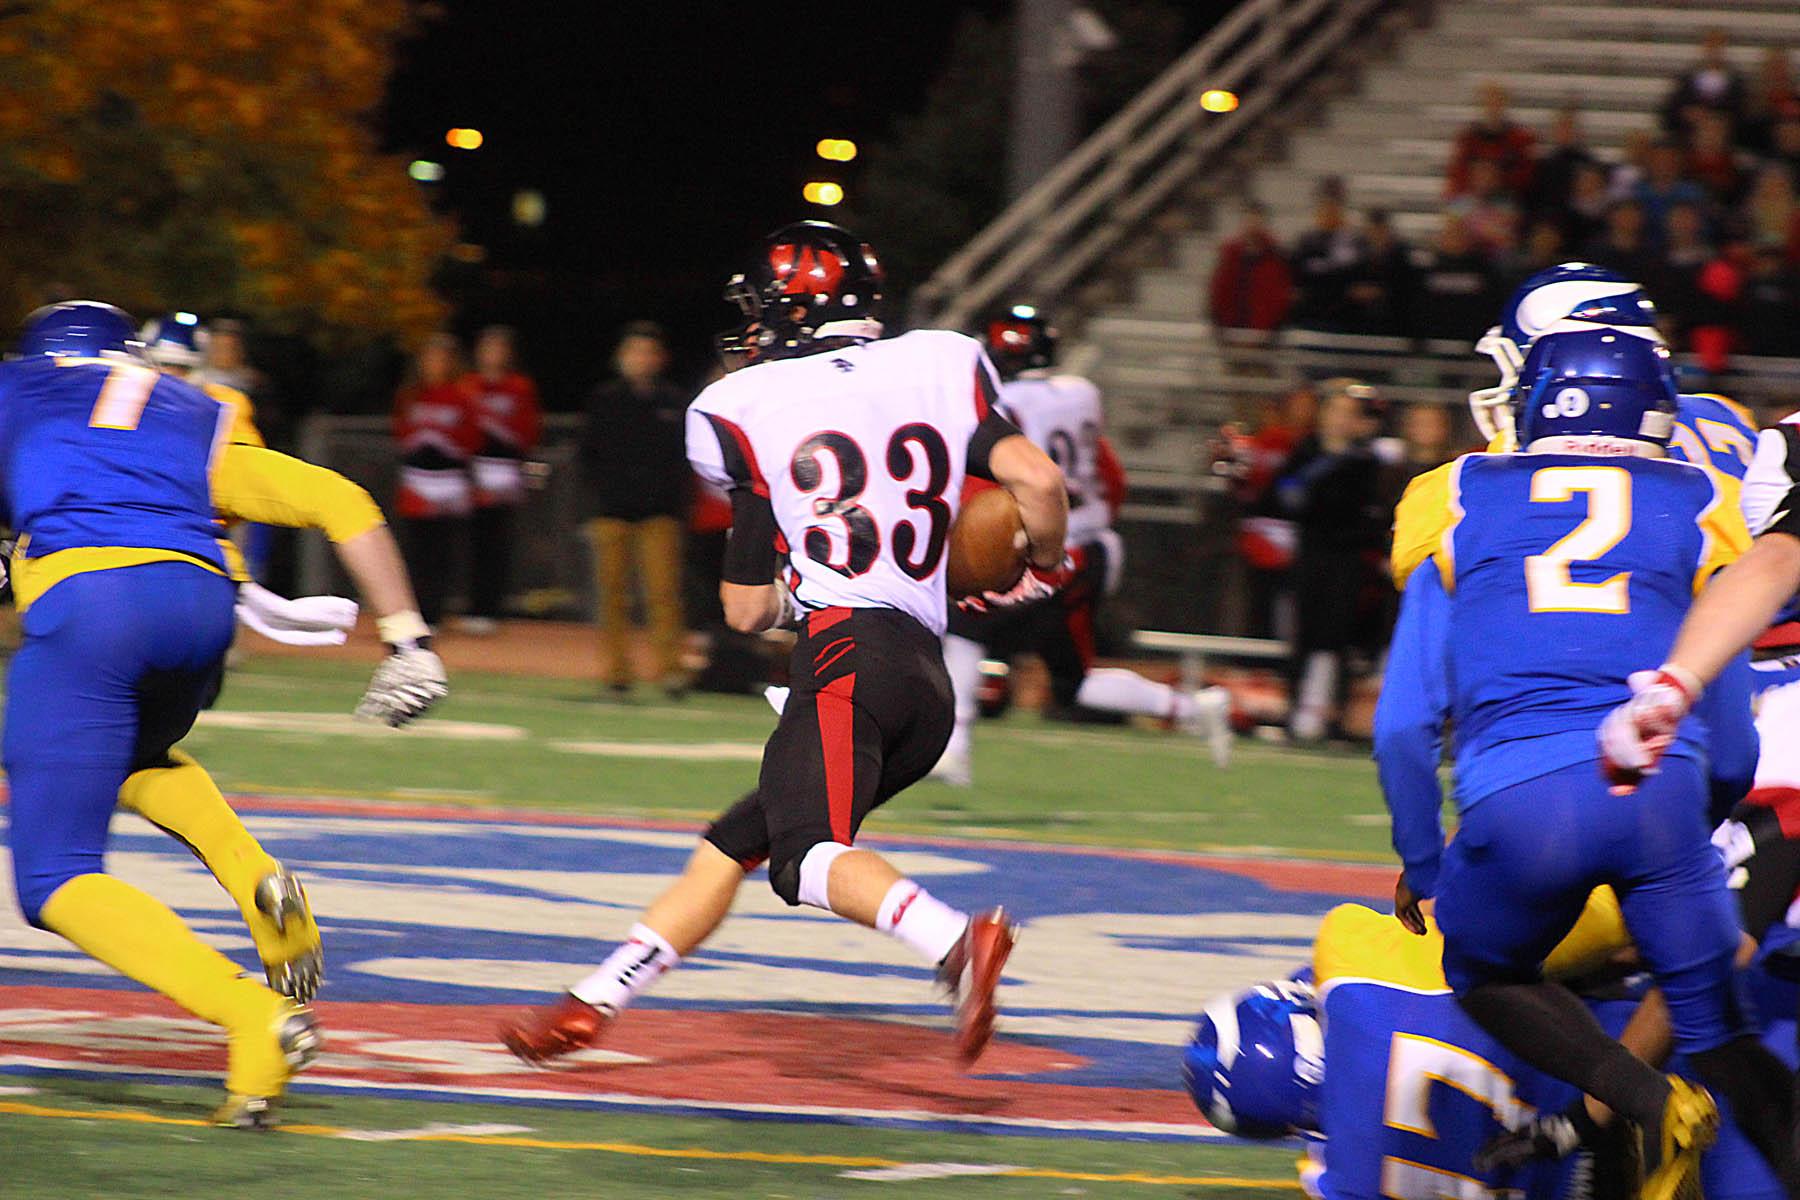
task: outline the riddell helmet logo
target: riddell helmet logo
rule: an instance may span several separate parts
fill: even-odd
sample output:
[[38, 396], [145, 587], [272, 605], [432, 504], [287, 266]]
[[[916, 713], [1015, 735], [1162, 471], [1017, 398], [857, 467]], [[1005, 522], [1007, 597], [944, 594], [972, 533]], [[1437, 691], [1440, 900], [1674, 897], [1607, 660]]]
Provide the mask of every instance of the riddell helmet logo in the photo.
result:
[[844, 275], [845, 264], [841, 257], [829, 252], [821, 252], [810, 246], [783, 244], [770, 248], [770, 261], [775, 279], [785, 282], [783, 295], [834, 294]]

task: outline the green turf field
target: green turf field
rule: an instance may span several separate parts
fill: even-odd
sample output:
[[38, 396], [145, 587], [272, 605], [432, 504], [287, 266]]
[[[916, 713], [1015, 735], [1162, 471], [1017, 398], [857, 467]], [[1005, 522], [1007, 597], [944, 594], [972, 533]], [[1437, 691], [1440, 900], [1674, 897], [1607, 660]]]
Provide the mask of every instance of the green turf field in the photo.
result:
[[[1293, 1148], [1056, 1138], [959, 1136], [814, 1124], [720, 1121], [540, 1108], [295, 1095], [283, 1131], [265, 1136], [224, 1133], [201, 1125], [211, 1089], [10, 1075], [0, 1078], [0, 1195], [42, 1198], [240, 1195], [335, 1200], [440, 1196], [479, 1200], [548, 1197], [1016, 1197], [1283, 1196], [1296, 1194]], [[229, 792], [572, 810], [596, 814], [704, 820], [751, 783], [773, 715], [759, 698], [697, 697], [675, 705], [648, 691], [638, 705], [601, 701], [579, 684], [460, 673], [453, 696], [418, 733], [352, 729], [346, 717], [367, 677], [364, 667], [262, 659], [233, 672], [221, 704], [185, 744]], [[1371, 764], [1357, 754], [1291, 751], [1244, 742], [1230, 771], [1215, 771], [1199, 741], [1152, 729], [1070, 727], [1019, 714], [978, 731], [976, 788], [921, 784], [874, 817], [870, 830], [1181, 849], [1223, 848], [1378, 862], [1389, 859], [1386, 824]], [[957, 1164], [958, 1175], [930, 1178], [932, 1164]], [[418, 1131], [446, 1125], [478, 1128], [420, 1137]]]

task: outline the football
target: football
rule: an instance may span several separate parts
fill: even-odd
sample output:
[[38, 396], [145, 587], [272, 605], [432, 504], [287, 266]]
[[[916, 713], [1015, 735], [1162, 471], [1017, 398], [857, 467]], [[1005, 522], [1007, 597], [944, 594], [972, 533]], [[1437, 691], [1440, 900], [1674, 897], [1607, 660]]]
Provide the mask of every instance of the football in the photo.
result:
[[972, 494], [964, 503], [950, 533], [946, 579], [950, 595], [959, 598], [989, 591], [1004, 591], [1018, 581], [1026, 567], [1026, 537], [1017, 502], [1004, 488], [992, 487]]

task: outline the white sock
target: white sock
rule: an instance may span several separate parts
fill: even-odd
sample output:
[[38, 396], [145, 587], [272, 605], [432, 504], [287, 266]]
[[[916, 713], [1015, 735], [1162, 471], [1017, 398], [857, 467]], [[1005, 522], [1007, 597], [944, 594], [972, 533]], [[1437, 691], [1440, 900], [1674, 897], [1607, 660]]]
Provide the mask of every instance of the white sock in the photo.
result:
[[962, 936], [970, 920], [969, 915], [944, 904], [915, 882], [904, 879], [892, 885], [878, 909], [876, 929], [891, 935], [935, 965], [947, 955]]
[[615, 1012], [620, 1011], [664, 974], [680, 964], [681, 958], [666, 939], [642, 924], [632, 926], [628, 940], [613, 951], [600, 967], [569, 990], [579, 999], [595, 1007]]
[[1104, 711], [1177, 719], [1184, 717], [1192, 699], [1167, 684], [1156, 682], [1129, 670], [1114, 668], [1089, 670], [1078, 690], [1075, 701], [1081, 706]]
[[943, 649], [944, 660], [953, 690], [956, 730], [966, 748], [971, 729], [977, 717], [982, 663], [985, 657], [985, 650], [978, 642], [949, 634], [945, 639]]
[[1328, 714], [1336, 692], [1339, 660], [1334, 652], [1316, 651], [1309, 655], [1305, 664], [1291, 725], [1296, 736], [1309, 740], [1321, 739], [1327, 731]]

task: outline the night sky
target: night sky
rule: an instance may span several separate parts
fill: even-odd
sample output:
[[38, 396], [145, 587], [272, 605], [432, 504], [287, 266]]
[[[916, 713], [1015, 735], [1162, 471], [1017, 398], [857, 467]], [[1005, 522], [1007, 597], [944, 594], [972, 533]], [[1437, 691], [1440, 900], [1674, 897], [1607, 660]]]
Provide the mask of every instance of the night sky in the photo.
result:
[[[704, 367], [710, 334], [730, 321], [718, 291], [738, 258], [764, 233], [792, 219], [830, 214], [802, 203], [800, 187], [819, 167], [812, 148], [821, 136], [852, 137], [864, 148], [890, 133], [895, 118], [918, 109], [962, 11], [1002, 12], [1006, 4], [910, 0], [905, 4], [769, 5], [713, 2], [648, 5], [589, 1], [531, 5], [495, 0], [446, 0], [402, 51], [381, 123], [387, 148], [444, 162], [438, 208], [459, 221], [466, 239], [489, 249], [488, 262], [456, 273], [449, 283], [462, 330], [496, 319], [516, 323], [558, 407], [571, 407], [580, 375], [599, 376], [612, 332], [622, 320], [648, 315], [670, 326], [682, 364], [691, 372]], [[539, 189], [547, 198], [548, 218], [537, 231], [520, 230], [510, 219], [510, 197], [521, 188]], [[487, 141], [477, 152], [451, 151], [442, 136], [452, 125], [480, 128]], [[856, 163], [839, 170], [853, 189]]]

